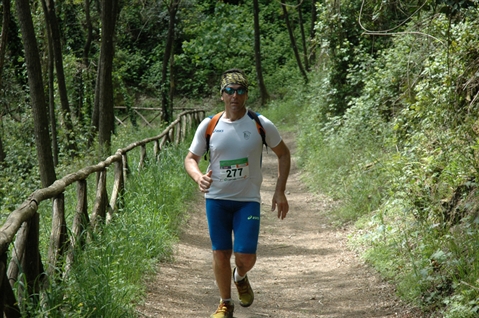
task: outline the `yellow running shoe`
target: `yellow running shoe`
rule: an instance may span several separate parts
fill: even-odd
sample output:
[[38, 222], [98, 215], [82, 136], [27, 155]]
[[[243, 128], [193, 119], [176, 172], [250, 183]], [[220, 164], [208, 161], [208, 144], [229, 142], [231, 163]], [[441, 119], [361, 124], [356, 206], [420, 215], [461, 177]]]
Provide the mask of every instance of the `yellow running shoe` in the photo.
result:
[[233, 318], [234, 307], [234, 303], [232, 301], [228, 302], [221, 300], [219, 305], [216, 311], [209, 317], [212, 318]]
[[238, 282], [234, 281], [234, 277], [236, 269], [236, 267], [233, 271], [233, 280], [237, 288], [241, 307], [248, 307], [253, 303], [254, 299], [254, 293], [250, 285], [247, 275], [246, 275], [244, 279]]

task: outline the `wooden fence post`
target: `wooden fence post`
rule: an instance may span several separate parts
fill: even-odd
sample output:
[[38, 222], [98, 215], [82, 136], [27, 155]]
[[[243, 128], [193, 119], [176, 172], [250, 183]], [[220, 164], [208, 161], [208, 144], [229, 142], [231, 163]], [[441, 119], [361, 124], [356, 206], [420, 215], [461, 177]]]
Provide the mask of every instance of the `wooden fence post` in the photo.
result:
[[74, 248], [78, 243], [82, 248], [85, 243], [85, 232], [88, 228], [90, 221], [88, 211], [87, 183], [86, 179], [77, 181], [77, 203], [75, 215], [72, 226], [72, 233], [73, 237], [72, 244]]
[[175, 145], [178, 145], [180, 143], [181, 139], [181, 121], [180, 121], [176, 123], [175, 128], [176, 131], [174, 132], [176, 133], [175, 136]]
[[144, 144], [140, 146], [140, 159], [138, 167], [139, 170], [142, 170], [144, 166], [144, 162], [145, 162], [147, 156], [146, 147]]
[[8, 281], [6, 266], [7, 260], [7, 253], [3, 253], [0, 258], [0, 311], [2, 318], [5, 312], [5, 317], [10, 318], [21, 318], [20, 310], [17, 303], [15, 296], [11, 287]]
[[184, 141], [186, 137], [187, 125], [188, 114], [186, 115], [181, 117], [180, 119], [181, 131], [180, 138], [180, 142], [182, 142]]
[[106, 204], [107, 200], [106, 195], [107, 197], [106, 186], [106, 169], [101, 170], [103, 171], [98, 172], [98, 178], [96, 196], [92, 214], [92, 227], [95, 228], [99, 225], [99, 222], [104, 222], [106, 217], [106, 208], [107, 210]]
[[160, 148], [160, 144], [158, 140], [155, 140], [154, 142], [153, 153], [154, 151], [155, 160], [158, 161], [160, 152], [161, 150]]
[[[158, 136], [134, 143], [119, 151], [97, 165], [86, 167], [73, 174], [69, 174], [48, 187], [34, 191], [24, 203], [7, 217], [7, 221], [0, 231], [0, 317], [22, 317], [20, 309], [25, 297], [29, 297], [35, 302], [40, 302], [40, 291], [46, 287], [47, 277], [43, 268], [39, 247], [39, 220], [38, 207], [41, 202], [53, 198], [53, 213], [48, 255], [48, 274], [53, 275], [57, 269], [61, 271], [62, 267], [58, 262], [69, 247], [63, 277], [67, 277], [74, 260], [74, 254], [75, 250], [85, 245], [90, 225], [94, 230], [101, 222], [108, 223], [123, 203], [122, 200], [129, 170], [127, 156], [128, 151], [140, 146], [141, 156], [139, 165], [143, 168], [147, 160], [147, 154], [146, 145], [150, 142], [154, 142], [155, 157], [159, 158], [160, 152], [168, 141], [178, 144], [186, 139], [188, 130], [205, 112], [186, 110]], [[77, 181], [77, 204], [72, 226], [71, 237], [68, 237], [65, 215], [65, 200], [64, 193], [66, 187]], [[96, 195], [90, 219], [88, 211], [87, 188], [87, 178], [95, 171], [97, 175]], [[115, 174], [111, 198], [108, 202], [107, 181], [107, 169], [115, 162]], [[6, 265], [8, 248], [15, 239], [8, 269]], [[16, 284], [20, 274], [24, 275], [23, 281]], [[14, 285], [19, 286], [16, 295], [13, 291]]]
[[88, 227], [89, 221], [88, 209], [87, 188], [87, 181], [85, 179], [77, 181], [77, 202], [76, 209], [72, 224], [72, 232], [70, 240], [69, 252], [67, 256], [64, 277], [68, 276], [71, 267], [74, 261], [75, 249], [79, 247], [82, 249], [85, 243], [86, 231]]
[[174, 139], [176, 126], [177, 125], [173, 126], [171, 130], [169, 131], [167, 135], [168, 135], [168, 140], [166, 141], [170, 142], [174, 141]]
[[122, 157], [123, 175], [123, 181], [125, 185], [127, 181], [127, 177], [129, 173], [129, 168], [128, 164], [127, 153], [125, 152], [126, 153], [122, 153]]
[[160, 143], [160, 149], [164, 149], [163, 148], [167, 141], [168, 143], [169, 139], [169, 135], [167, 133], [162, 139]]
[[52, 229], [51, 230], [50, 243], [48, 255], [49, 262], [47, 272], [49, 276], [53, 275], [58, 264], [57, 263], [59, 257], [65, 255], [67, 233], [66, 232], [65, 208], [64, 199], [64, 193], [62, 193], [53, 199]]
[[26, 234], [28, 231], [28, 222], [23, 222], [21, 227], [18, 232], [17, 232], [13, 250], [12, 249], [12, 254], [10, 262], [8, 269], [7, 275], [11, 285], [12, 285], [16, 282], [22, 261], [27, 242], [26, 238]]
[[[32, 218], [27, 221], [28, 227], [26, 238], [27, 242], [22, 260], [22, 267], [27, 281], [28, 293], [30, 295], [38, 295], [40, 290], [41, 282], [40, 275], [44, 272], [39, 249], [39, 216], [38, 212], [35, 212]], [[38, 296], [34, 296], [35, 299], [38, 300]]]
[[[8, 281], [6, 270], [7, 253], [6, 252], [1, 255], [0, 256], [0, 312], [3, 313], [4, 309], [4, 305], [6, 301], [5, 299], [6, 291], [5, 287], [3, 284], [4, 281]], [[10, 286], [7, 287], [10, 288]]]
[[112, 191], [110, 202], [110, 207], [112, 208], [112, 212], [115, 213], [118, 209], [118, 207], [122, 207], [123, 205], [122, 201], [123, 199], [124, 190], [123, 167], [122, 161], [117, 161], [115, 164], [114, 185]]
[[188, 131], [192, 130], [195, 125], [197, 121], [197, 116], [194, 114], [189, 114], [188, 129]]

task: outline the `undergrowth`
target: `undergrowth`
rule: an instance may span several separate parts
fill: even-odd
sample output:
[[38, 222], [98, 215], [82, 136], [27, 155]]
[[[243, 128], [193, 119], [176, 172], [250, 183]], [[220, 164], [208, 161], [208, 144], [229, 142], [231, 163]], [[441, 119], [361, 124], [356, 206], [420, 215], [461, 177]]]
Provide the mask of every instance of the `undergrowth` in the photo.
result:
[[[148, 159], [142, 170], [137, 169], [139, 156], [129, 155], [130, 172], [120, 208], [111, 221], [96, 231], [89, 230], [82, 235], [88, 240], [83, 248], [78, 248], [74, 253], [74, 262], [67, 277], [50, 277], [48, 288], [42, 292], [40, 303], [25, 301], [21, 303], [22, 310], [31, 316], [66, 317], [133, 317], [137, 315], [135, 308], [142, 300], [145, 294], [145, 279], [154, 274], [158, 262], [171, 260], [172, 254], [172, 246], [176, 242], [181, 226], [187, 216], [189, 199], [196, 188], [183, 169], [183, 161], [187, 150], [188, 140], [178, 146], [169, 145], [161, 150], [158, 159], [154, 158], [152, 148], [148, 153]], [[51, 211], [51, 203], [41, 205], [41, 236], [42, 259], [46, 259], [51, 220], [47, 211]], [[118, 134], [116, 142], [121, 148], [133, 141], [159, 134], [162, 131], [133, 129], [125, 131], [125, 138]], [[67, 216], [67, 226], [71, 226], [71, 220], [75, 211], [76, 197], [75, 187], [69, 187], [65, 197]], [[89, 208], [93, 206], [95, 183], [95, 176], [88, 178]], [[113, 184], [113, 174], [111, 170], [108, 174], [108, 192]], [[16, 286], [24, 284], [21, 276]]]
[[[396, 45], [381, 53], [374, 62], [367, 60], [358, 61], [350, 75], [351, 79], [363, 81], [362, 94], [351, 100], [346, 111], [339, 115], [332, 113], [326, 97], [331, 89], [326, 75], [319, 72], [311, 82], [308, 95], [305, 100], [301, 88], [291, 99], [299, 98], [306, 101], [300, 116], [302, 123], [298, 141], [300, 163], [304, 170], [305, 180], [312, 189], [326, 193], [340, 203], [334, 214], [337, 222], [355, 224], [355, 230], [350, 241], [351, 247], [355, 249], [387, 279], [396, 285], [398, 294], [409, 303], [422, 309], [426, 315], [452, 318], [475, 317], [479, 316], [479, 273], [478, 269], [479, 239], [477, 144], [477, 116], [470, 110], [477, 109], [477, 103], [463, 103], [452, 86], [444, 85], [443, 78], [461, 79], [471, 67], [456, 56], [445, 55], [441, 48], [436, 51], [420, 46], [416, 38], [403, 36], [396, 39]], [[453, 27], [458, 41], [470, 41], [471, 33], [466, 30], [466, 22]], [[416, 49], [415, 68], [411, 69], [411, 58], [401, 59], [405, 47]], [[416, 71], [414, 86], [405, 86], [404, 91], [387, 83], [409, 83], [409, 77]], [[444, 17], [438, 17], [436, 23], [446, 23]], [[454, 63], [454, 69], [445, 68], [448, 63]], [[457, 46], [465, 51], [467, 46]]]

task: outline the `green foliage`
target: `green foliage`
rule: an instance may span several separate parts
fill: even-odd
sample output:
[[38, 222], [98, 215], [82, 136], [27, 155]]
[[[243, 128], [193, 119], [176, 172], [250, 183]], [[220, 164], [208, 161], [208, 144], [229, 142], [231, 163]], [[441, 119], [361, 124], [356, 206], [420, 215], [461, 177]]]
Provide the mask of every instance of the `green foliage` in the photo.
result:
[[[118, 49], [115, 56], [116, 74], [116, 86], [120, 87], [120, 90], [128, 92], [130, 96], [135, 96], [137, 91], [141, 91], [143, 94], [156, 96], [159, 92], [156, 92], [161, 81], [161, 74], [164, 46], [165, 48], [169, 19], [169, 14], [166, 7], [162, 2], [152, 1], [133, 1], [125, 4], [121, 11], [118, 26]], [[152, 74], [157, 74], [157, 76], [152, 76]]]
[[[54, 2], [57, 9], [57, 17], [62, 38], [62, 42], [64, 47], [65, 53], [72, 54], [78, 58], [82, 58], [86, 35], [85, 31], [86, 29], [82, 25], [85, 18], [85, 12], [82, 1], [74, 0], [73, 1], [61, 2]], [[98, 28], [99, 13], [95, 10], [90, 10], [91, 18], [94, 28]], [[94, 45], [92, 49], [93, 52], [99, 52], [99, 47], [92, 43]]]
[[38, 165], [36, 161], [36, 156], [35, 143], [33, 138], [33, 134], [25, 135], [25, 131], [33, 132], [33, 125], [30, 116], [23, 116], [21, 122], [12, 121], [8, 121], [9, 131], [5, 130], [3, 135], [5, 152], [6, 152], [5, 165], [0, 168], [0, 208], [0, 220], [5, 216], [11, 212], [17, 207], [19, 198], [26, 198], [28, 194], [41, 185], [38, 170]]
[[326, 96], [328, 105], [330, 105], [328, 110], [335, 115], [341, 115], [346, 109], [351, 97], [359, 96], [360, 90], [360, 82], [353, 86], [347, 79], [351, 63], [354, 56], [354, 46], [358, 41], [358, 33], [357, 29], [353, 27], [353, 23], [351, 10], [358, 12], [357, 2], [347, 1], [341, 4], [341, 10], [336, 7], [334, 3], [329, 3], [318, 5], [318, 14], [319, 18], [316, 27], [316, 31], [319, 36], [317, 40], [320, 44], [328, 53], [328, 57], [327, 62], [330, 69], [328, 72], [328, 83], [330, 89]]
[[[287, 65], [289, 66], [278, 67], [277, 72], [266, 75], [264, 79], [267, 86], [271, 89], [270, 93], [273, 98], [267, 106], [262, 108], [256, 102], [259, 97], [259, 91], [253, 86], [249, 91], [249, 97], [248, 104], [252, 107], [257, 106], [261, 108], [257, 109], [262, 113], [266, 113], [268, 118], [272, 119], [276, 123], [290, 123], [295, 122], [303, 106], [305, 101], [302, 94], [306, 93], [305, 87], [297, 84], [303, 80], [300, 73], [296, 71], [296, 65]], [[290, 80], [292, 84], [288, 86]]]
[[361, 93], [363, 86], [367, 79], [358, 67], [365, 67], [369, 59], [376, 56], [381, 50], [386, 49], [392, 44], [389, 36], [376, 36], [392, 30], [397, 32], [402, 30], [402, 24], [407, 21], [408, 15], [417, 9], [417, 4], [407, 3], [407, 5], [401, 3], [385, 2], [374, 4], [371, 8], [368, 3], [355, 1], [341, 2], [341, 6], [334, 2], [318, 4], [318, 21], [316, 26], [317, 42], [326, 53], [322, 62], [327, 63], [329, 69], [328, 74], [328, 89], [325, 93], [326, 101], [329, 105], [328, 111], [335, 115], [342, 115], [347, 109], [353, 98], [366, 95]]
[[[165, 3], [151, 0], [143, 1], [133, 1], [125, 2], [122, 8], [118, 22], [118, 44], [122, 49], [130, 52], [130, 53], [143, 55], [145, 58], [149, 57], [153, 59], [159, 58], [161, 60], [163, 56], [149, 56], [151, 53], [151, 49], [159, 45], [164, 45], [168, 28], [169, 16]], [[147, 69], [147, 65], [145, 65], [145, 70]]]
[[217, 2], [213, 14], [207, 14], [202, 11], [182, 9], [183, 19], [188, 22], [188, 27], [184, 31], [185, 39], [182, 44], [183, 52], [175, 58], [178, 70], [183, 70], [177, 73], [181, 84], [177, 90], [194, 94], [210, 94], [209, 88], [213, 86], [216, 90], [219, 76], [225, 70], [236, 67], [245, 70], [248, 74], [254, 69], [253, 44], [253, 19], [252, 12], [248, 7], [241, 5], [233, 5]]
[[[329, 194], [337, 203], [335, 222], [356, 222], [357, 229], [351, 244], [386, 277], [392, 280], [403, 298], [427, 311], [434, 311], [446, 317], [474, 317], [478, 315], [479, 283], [478, 195], [479, 171], [478, 71], [479, 13], [471, 1], [425, 3], [407, 2], [361, 2], [355, 1], [317, 3], [318, 19], [315, 30], [318, 60], [309, 75], [310, 83], [304, 86], [291, 50], [280, 6], [277, 2], [260, 1], [260, 15], [263, 75], [272, 100], [268, 107], [257, 110], [281, 126], [290, 125], [298, 132], [299, 159], [311, 189]], [[134, 168], [126, 194], [127, 204], [112, 224], [95, 236], [86, 253], [80, 252], [65, 293], [53, 282], [45, 297], [47, 307], [27, 309], [52, 317], [67, 312], [70, 316], [134, 315], [133, 304], [142, 293], [141, 278], [151, 272], [153, 261], [169, 258], [190, 188], [195, 186], [177, 171], [183, 157], [170, 148], [157, 164], [151, 157], [148, 169], [140, 174]], [[183, 3], [177, 17], [174, 65], [167, 73], [174, 81], [177, 98], [187, 97], [194, 106], [219, 107], [215, 101], [197, 102], [198, 97], [217, 100], [219, 75], [226, 69], [238, 66], [246, 71], [252, 84], [249, 103], [254, 107], [259, 94], [256, 88], [253, 48], [253, 15], [250, 1], [239, 1], [237, 5], [209, 0], [192, 0]], [[116, 105], [158, 104], [156, 98], [161, 90], [161, 74], [166, 33], [169, 16], [163, 2], [134, 1], [125, 3], [119, 19], [114, 72]], [[38, 184], [33, 147], [31, 119], [24, 100], [26, 79], [21, 51], [17, 28], [12, 20], [10, 49], [4, 76], [3, 105], [21, 105], [3, 121], [8, 166], [0, 174], [2, 213], [16, 207], [15, 198], [23, 196]], [[94, 86], [96, 68], [80, 63], [83, 32], [78, 26], [84, 18], [79, 1], [61, 3], [58, 16], [62, 19], [67, 83], [75, 107], [76, 141], [87, 154]], [[138, 129], [133, 125], [113, 137], [113, 149], [143, 138], [160, 133], [159, 129]], [[94, 37], [91, 59], [96, 60], [98, 52], [99, 18], [96, 8], [93, 15]], [[64, 132], [60, 128], [61, 172], [68, 171]], [[34, 21], [38, 29], [43, 28], [41, 10], [36, 10]], [[297, 12], [289, 10], [297, 34]], [[309, 11], [304, 4], [303, 18], [310, 20]], [[41, 231], [49, 232], [46, 221]], [[40, 47], [45, 47], [45, 39], [40, 39]], [[11, 178], [19, 175], [19, 185]], [[88, 155], [83, 160], [94, 162]]]
[[[180, 228], [184, 221], [188, 210], [188, 201], [196, 191], [196, 186], [185, 173], [178, 173], [178, 166], [182, 168], [187, 142], [178, 147], [168, 146], [162, 150], [158, 159], [150, 158], [141, 172], [133, 168], [129, 176], [123, 200], [124, 204], [109, 224], [101, 227], [98, 232], [92, 232], [90, 228], [83, 236], [89, 239], [84, 249], [74, 251], [75, 261], [67, 277], [58, 280], [52, 277], [49, 288], [42, 293], [43, 304], [40, 308], [27, 302], [21, 305], [33, 316], [66, 317], [136, 317], [135, 307], [145, 292], [144, 279], [155, 273], [157, 261], [169, 261], [172, 256], [172, 246], [176, 242]], [[75, 187], [70, 187], [65, 199], [68, 213], [67, 224], [72, 224], [72, 212], [76, 203]], [[135, 132], [133, 128], [130, 136], [126, 137], [129, 133], [125, 130], [125, 138], [115, 141], [119, 143], [145, 135], [152, 136], [152, 131]], [[42, 232], [48, 242], [51, 220], [42, 213]], [[137, 157], [129, 156], [131, 167], [138, 167]], [[95, 191], [89, 190], [89, 206], [93, 205]], [[44, 260], [48, 247], [42, 244], [42, 252]], [[109, 173], [108, 190], [112, 184], [112, 173]], [[42, 211], [52, 209], [48, 204], [42, 207]], [[95, 178], [89, 178], [88, 183], [95, 182]], [[96, 189], [92, 183], [88, 189]]]
[[[343, 33], [334, 30], [338, 25], [324, 23], [334, 18], [334, 8], [323, 9], [323, 14], [318, 24], [320, 30], [332, 32], [321, 34], [320, 39], [330, 39], [326, 47], [331, 54], [324, 64], [331, 67], [311, 84], [307, 104], [302, 115], [305, 125], [299, 140], [302, 162], [312, 187], [328, 193], [341, 202], [336, 214], [344, 221], [355, 221], [358, 229], [352, 241], [353, 246], [386, 277], [394, 281], [401, 296], [427, 311], [440, 313], [445, 317], [475, 317], [479, 311], [478, 302], [479, 296], [477, 264], [478, 247], [477, 182], [478, 177], [477, 142], [478, 131], [477, 116], [477, 45], [479, 38], [472, 30], [478, 27], [478, 13], [476, 9], [457, 12], [453, 21], [448, 16], [422, 11], [423, 15], [430, 15], [430, 21], [425, 25], [415, 17], [401, 27], [403, 32], [373, 54], [367, 52], [365, 42], [355, 43], [349, 38], [334, 47], [330, 44]], [[348, 95], [341, 103], [346, 106], [340, 113], [333, 97]], [[341, 19], [351, 19], [351, 13], [341, 9]], [[348, 67], [338, 68], [338, 59], [349, 62]], [[331, 80], [339, 75], [344, 76], [337, 83]], [[344, 29], [352, 35], [356, 31], [349, 29]]]
[[[230, 68], [236, 67], [245, 70], [249, 77], [252, 87], [256, 86], [254, 51], [253, 11], [251, 2], [246, 1], [242, 4], [234, 5], [226, 3], [198, 1], [195, 6], [182, 8], [180, 12], [183, 40], [181, 50], [175, 57], [175, 77], [178, 84], [176, 88], [178, 93], [189, 97], [196, 95], [204, 96], [217, 94], [219, 77], [222, 72]], [[297, 77], [298, 71], [279, 3], [262, 2], [260, 6], [260, 27], [262, 64], [263, 74], [268, 89], [274, 92], [278, 91], [279, 98], [283, 96], [282, 87], [286, 81], [291, 80], [291, 76]], [[293, 21], [297, 18], [297, 14], [294, 10], [290, 15]], [[309, 12], [302, 15], [307, 22], [310, 17]], [[296, 25], [296, 33], [299, 40], [299, 26]], [[308, 8], [307, 4], [302, 7]]]
[[[176, 19], [173, 64], [168, 66], [167, 76], [168, 83], [163, 83], [162, 73], [167, 31], [170, 17], [166, 3], [151, 1], [133, 1], [122, 3], [116, 26], [115, 49], [113, 72], [115, 106], [127, 106], [129, 118], [135, 120], [131, 107], [145, 100], [154, 101], [156, 107], [160, 104], [158, 97], [165, 86], [174, 87], [175, 101], [185, 98], [208, 98], [217, 96], [219, 75], [226, 69], [236, 67], [244, 69], [248, 75], [251, 83], [250, 101], [254, 104], [258, 98], [254, 60], [252, 2], [240, 1], [236, 4], [213, 1], [182, 1]], [[71, 116], [74, 126], [73, 139], [67, 139], [59, 109], [60, 102], [56, 81], [54, 77], [54, 103], [56, 118], [60, 165], [67, 165], [71, 159], [68, 142], [73, 142], [78, 148], [78, 153], [89, 152], [95, 130], [91, 125], [95, 98], [97, 63], [101, 41], [101, 22], [98, 2], [90, 2], [91, 42], [87, 48], [87, 19], [84, 2], [75, 0], [55, 4], [60, 29], [63, 53], [63, 65], [71, 113], [64, 116]], [[262, 63], [263, 75], [270, 94], [274, 97], [283, 98], [287, 91], [283, 84], [298, 75], [280, 7], [276, 2], [260, 1], [260, 15]], [[13, 8], [5, 66], [3, 71], [4, 105], [25, 105], [18, 109], [14, 107], [2, 108], [2, 118], [30, 112], [25, 106], [29, 104], [21, 99], [28, 98], [26, 71], [18, 25]], [[42, 6], [38, 5], [31, 8], [44, 70], [45, 85], [47, 85], [48, 49]], [[310, 17], [308, 1], [303, 4], [303, 17], [307, 28]], [[296, 10], [289, 10], [299, 40]], [[124, 115], [120, 110], [115, 115]], [[12, 129], [6, 124], [5, 130]]]
[[[144, 289], [142, 282], [145, 274], [153, 272], [154, 266], [158, 260], [168, 259], [171, 255], [171, 246], [176, 240], [178, 228], [182, 221], [185, 210], [184, 203], [191, 191], [191, 182], [185, 174], [178, 175], [176, 167], [182, 164], [184, 149], [167, 149], [161, 157], [159, 164], [150, 166], [140, 173], [134, 173], [130, 178], [125, 197], [126, 206], [112, 224], [102, 230], [101, 235], [95, 237], [95, 242], [87, 247], [79, 261], [74, 267], [69, 289], [72, 294], [70, 302], [72, 308], [78, 308], [80, 318], [86, 313], [91, 313], [95, 316], [108, 316], [115, 312], [120, 316], [130, 316], [134, 314], [133, 300], [137, 300]], [[85, 290], [78, 294], [75, 290]]]

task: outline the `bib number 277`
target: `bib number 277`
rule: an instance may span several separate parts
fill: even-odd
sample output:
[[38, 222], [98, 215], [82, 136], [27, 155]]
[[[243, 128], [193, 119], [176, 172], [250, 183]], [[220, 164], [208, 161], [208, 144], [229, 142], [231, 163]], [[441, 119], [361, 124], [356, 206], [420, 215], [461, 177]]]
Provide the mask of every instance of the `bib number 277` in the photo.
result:
[[242, 159], [228, 160], [220, 161], [220, 175], [221, 181], [233, 181], [248, 178], [249, 172], [248, 158], [240, 158]]

